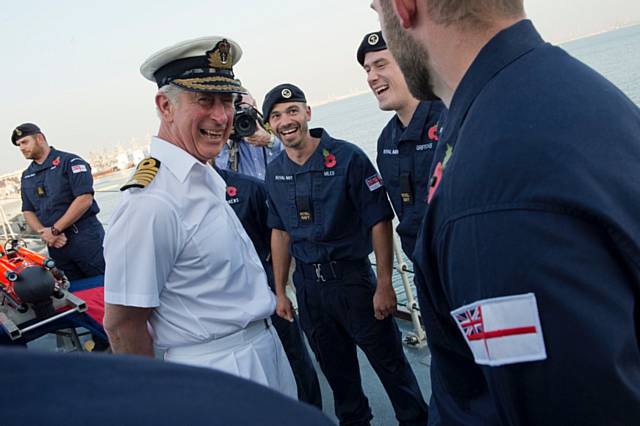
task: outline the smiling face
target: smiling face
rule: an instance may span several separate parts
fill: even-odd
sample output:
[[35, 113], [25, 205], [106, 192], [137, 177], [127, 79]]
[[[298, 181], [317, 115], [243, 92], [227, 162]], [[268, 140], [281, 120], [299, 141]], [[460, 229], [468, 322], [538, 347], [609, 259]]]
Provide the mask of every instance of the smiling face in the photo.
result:
[[401, 71], [388, 49], [378, 51], [369, 52], [365, 55], [363, 67], [367, 74], [367, 81], [378, 102], [380, 109], [386, 111], [396, 111], [405, 107], [413, 99]]
[[284, 145], [288, 148], [298, 149], [304, 147], [304, 142], [308, 139], [309, 133], [308, 122], [310, 121], [311, 113], [310, 107], [301, 102], [288, 102], [274, 105], [268, 118], [270, 125]]
[[172, 100], [165, 94], [158, 93], [156, 101], [162, 120], [161, 130], [159, 136], [176, 145], [202, 162], [205, 162], [217, 156], [228, 139], [232, 128], [234, 111], [232, 94], [191, 92], [180, 90], [176, 98]]

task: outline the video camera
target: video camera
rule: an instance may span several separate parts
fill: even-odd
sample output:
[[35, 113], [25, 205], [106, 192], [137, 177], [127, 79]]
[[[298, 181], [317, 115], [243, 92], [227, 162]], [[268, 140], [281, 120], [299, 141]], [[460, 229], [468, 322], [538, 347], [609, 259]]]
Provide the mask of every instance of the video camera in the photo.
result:
[[258, 122], [264, 129], [264, 123], [261, 114], [251, 105], [242, 102], [241, 97], [240, 97], [235, 101], [234, 108], [235, 109], [234, 116], [234, 135], [239, 138], [247, 137], [253, 135], [257, 130]]

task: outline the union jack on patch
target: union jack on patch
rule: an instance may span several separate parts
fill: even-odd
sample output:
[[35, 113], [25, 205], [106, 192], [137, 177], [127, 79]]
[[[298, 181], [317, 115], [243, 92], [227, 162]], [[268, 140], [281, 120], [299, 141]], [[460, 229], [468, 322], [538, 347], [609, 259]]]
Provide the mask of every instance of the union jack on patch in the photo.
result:
[[383, 181], [379, 174], [376, 173], [376, 174], [369, 177], [365, 179], [365, 182], [369, 190], [372, 192], [377, 189], [382, 187], [383, 185]]
[[474, 308], [455, 314], [455, 319], [459, 324], [468, 340], [478, 340], [483, 338], [484, 332], [484, 325], [482, 319], [482, 313], [481, 306], [476, 306]]
[[482, 365], [497, 366], [517, 363], [543, 360], [547, 358], [535, 293], [524, 294], [480, 300], [451, 311], [450, 313], [473, 355], [475, 362]]

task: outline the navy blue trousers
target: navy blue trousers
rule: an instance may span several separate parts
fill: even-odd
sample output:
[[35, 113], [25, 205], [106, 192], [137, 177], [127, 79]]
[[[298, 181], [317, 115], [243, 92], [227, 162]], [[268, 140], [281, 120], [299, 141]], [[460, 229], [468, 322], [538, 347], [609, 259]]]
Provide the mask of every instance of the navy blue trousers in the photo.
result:
[[61, 248], [48, 247], [49, 256], [56, 262], [58, 269], [62, 270], [70, 281], [82, 279], [104, 274], [105, 268], [105, 263], [103, 253], [103, 242], [105, 233], [102, 225], [94, 215], [82, 220], [64, 230], [68, 242]]
[[[294, 321], [290, 322], [281, 318], [276, 314], [272, 314], [271, 320], [281, 341], [290, 364], [296, 381], [298, 397], [299, 400], [315, 406], [322, 410], [322, 397], [318, 378], [306, 345], [304, 339], [297, 316], [294, 314]], [[275, 292], [272, 265], [268, 262], [263, 262], [263, 266], [267, 275], [269, 287]]]
[[428, 408], [423, 398], [415, 376], [403, 351], [400, 332], [394, 319], [390, 316], [383, 320], [374, 319], [373, 298], [375, 290], [375, 277], [368, 261], [357, 267], [336, 277], [326, 277], [326, 282], [318, 282], [315, 276], [303, 272], [306, 268], [297, 268], [294, 276], [301, 324], [333, 392], [336, 413], [341, 425], [369, 425], [372, 416], [368, 401], [363, 391], [356, 347], [361, 348], [379, 377], [390, 399], [400, 425], [426, 425], [428, 420]]
[[306, 346], [304, 340], [297, 316], [294, 316], [294, 322], [289, 322], [276, 314], [272, 315], [272, 322], [281, 341], [290, 364], [296, 381], [299, 400], [315, 406], [322, 410], [322, 400], [319, 382], [317, 375], [310, 356]]

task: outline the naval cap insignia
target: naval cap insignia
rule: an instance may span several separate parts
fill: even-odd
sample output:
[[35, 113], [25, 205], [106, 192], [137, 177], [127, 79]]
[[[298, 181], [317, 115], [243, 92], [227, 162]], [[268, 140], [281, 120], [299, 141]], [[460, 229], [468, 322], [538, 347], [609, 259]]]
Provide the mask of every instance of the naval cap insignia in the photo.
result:
[[281, 93], [282, 97], [286, 99], [287, 99], [291, 98], [292, 94], [291, 90], [290, 90], [286, 88], [281, 91]]
[[233, 59], [231, 53], [231, 45], [225, 38], [216, 44], [212, 50], [206, 52], [209, 64], [212, 68], [219, 69], [231, 69], [233, 64]]
[[369, 45], [373, 46], [377, 44], [379, 41], [379, 37], [377, 34], [373, 33], [368, 37], [368, 41]]

